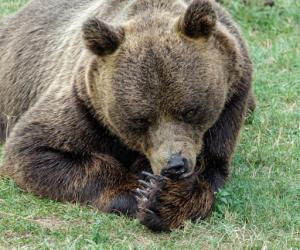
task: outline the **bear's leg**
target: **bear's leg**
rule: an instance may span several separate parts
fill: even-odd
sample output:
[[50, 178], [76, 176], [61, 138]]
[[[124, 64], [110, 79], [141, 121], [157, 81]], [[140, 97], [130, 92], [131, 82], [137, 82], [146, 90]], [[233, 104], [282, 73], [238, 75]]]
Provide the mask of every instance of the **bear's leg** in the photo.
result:
[[212, 128], [207, 131], [204, 137], [204, 149], [202, 155], [201, 154], [205, 169], [203, 174], [205, 179], [211, 184], [213, 191], [217, 191], [224, 183], [229, 173], [230, 162], [238, 136], [240, 130], [244, 120], [248, 102], [252, 102], [254, 99], [251, 94], [248, 100], [248, 94], [245, 90], [245, 92], [233, 97], [229, 103], [225, 107], [219, 119]]
[[[139, 186], [137, 178], [135, 175], [129, 173], [127, 169], [121, 166], [115, 159], [108, 155], [102, 154], [94, 154], [82, 156], [64, 152], [46, 147], [29, 148], [27, 152], [20, 151], [17, 157], [9, 158], [4, 162], [4, 167], [5, 173], [12, 177], [20, 187], [37, 195], [42, 197], [46, 197], [57, 200], [62, 201], [78, 202], [84, 204], [89, 204], [98, 208], [102, 211], [107, 212], [121, 213], [130, 216], [135, 216], [137, 209], [136, 195], [135, 191]], [[17, 154], [8, 153], [9, 156]]]

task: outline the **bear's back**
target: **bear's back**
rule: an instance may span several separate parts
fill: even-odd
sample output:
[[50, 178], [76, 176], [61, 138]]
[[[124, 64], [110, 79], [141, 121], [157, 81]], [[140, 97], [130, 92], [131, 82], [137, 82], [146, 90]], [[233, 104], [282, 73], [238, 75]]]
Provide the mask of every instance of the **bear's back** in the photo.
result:
[[4, 140], [8, 133], [8, 126], [10, 130], [22, 114], [35, 104], [38, 99], [48, 90], [50, 86], [62, 84], [65, 87], [71, 84], [72, 73], [82, 49], [81, 40], [81, 26], [84, 21], [92, 15], [97, 14], [99, 8], [107, 1], [57, 0], [33, 0], [19, 11], [0, 20], [0, 142]]

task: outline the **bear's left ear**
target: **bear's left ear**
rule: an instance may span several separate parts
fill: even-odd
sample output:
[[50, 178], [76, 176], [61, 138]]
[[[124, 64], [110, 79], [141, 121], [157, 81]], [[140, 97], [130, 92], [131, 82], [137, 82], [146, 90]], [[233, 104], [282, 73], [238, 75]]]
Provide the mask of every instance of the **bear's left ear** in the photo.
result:
[[178, 25], [181, 32], [188, 37], [193, 38], [206, 37], [210, 36], [214, 29], [216, 25], [217, 17], [216, 13], [210, 0], [194, 0], [191, 4], [187, 9], [183, 17], [180, 18]]
[[83, 25], [82, 30], [82, 35], [85, 46], [96, 55], [103, 56], [111, 54], [115, 52], [123, 41], [125, 36], [124, 29], [119, 27], [114, 27], [96, 18], [92, 18], [87, 20]]

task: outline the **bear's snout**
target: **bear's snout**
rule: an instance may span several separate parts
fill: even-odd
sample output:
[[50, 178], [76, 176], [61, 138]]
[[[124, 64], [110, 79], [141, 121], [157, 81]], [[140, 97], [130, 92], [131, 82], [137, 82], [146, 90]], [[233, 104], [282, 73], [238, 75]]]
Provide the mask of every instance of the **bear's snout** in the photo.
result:
[[195, 137], [201, 138], [201, 134], [196, 135], [196, 131], [192, 129], [184, 123], [170, 120], [171, 121], [161, 121], [156, 128], [150, 129], [149, 134], [149, 147], [144, 152], [150, 163], [154, 174], [161, 175], [174, 179], [179, 179], [187, 177], [193, 174], [195, 168], [197, 156], [201, 150], [202, 140], [194, 140]]
[[166, 167], [161, 170], [161, 175], [163, 175], [173, 179], [178, 179], [189, 171], [188, 160], [179, 154], [173, 154], [175, 155], [171, 155], [170, 159], [169, 159]]

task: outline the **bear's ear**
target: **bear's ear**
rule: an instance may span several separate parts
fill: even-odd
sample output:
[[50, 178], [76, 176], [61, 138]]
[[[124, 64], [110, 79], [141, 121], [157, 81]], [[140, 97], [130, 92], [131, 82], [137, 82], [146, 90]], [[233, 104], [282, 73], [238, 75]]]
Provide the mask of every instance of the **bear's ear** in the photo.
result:
[[96, 55], [103, 56], [111, 54], [115, 52], [118, 48], [122, 42], [124, 38], [124, 30], [121, 28], [114, 27], [96, 18], [92, 18], [87, 20], [83, 25], [82, 30], [82, 35], [85, 46]]
[[179, 23], [179, 30], [185, 35], [191, 38], [207, 37], [210, 36], [214, 29], [216, 24], [217, 16], [215, 11], [210, 0], [194, 0], [191, 4], [187, 9], [183, 17], [180, 18]]

